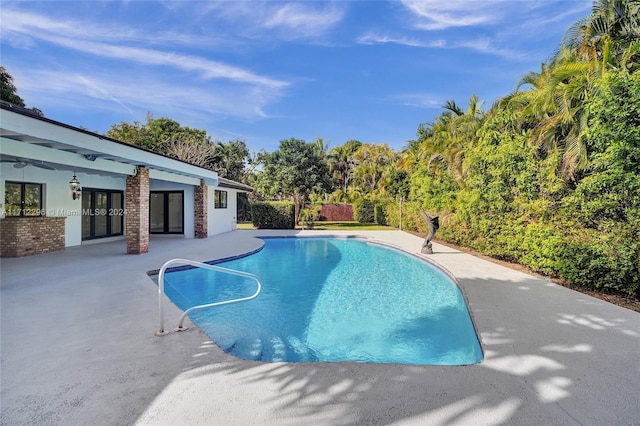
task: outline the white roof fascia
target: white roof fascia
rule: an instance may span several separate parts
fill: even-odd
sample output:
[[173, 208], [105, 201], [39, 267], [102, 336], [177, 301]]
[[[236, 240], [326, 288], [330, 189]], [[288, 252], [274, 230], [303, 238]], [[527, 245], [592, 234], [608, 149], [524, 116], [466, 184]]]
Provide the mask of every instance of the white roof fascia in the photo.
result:
[[[152, 179], [167, 181], [177, 183], [181, 183], [190, 185], [199, 186], [200, 184], [200, 179], [166, 172], [159, 170], [154, 169], [150, 169], [149, 174], [149, 178]], [[205, 178], [205, 183], [212, 186], [215, 186], [215, 183], [208, 181]]]
[[219, 177], [218, 182], [218, 186], [222, 188], [229, 188], [234, 189], [238, 191], [246, 193], [253, 192], [253, 188], [251, 186], [230, 180], [225, 178]]
[[111, 141], [98, 135], [86, 133], [42, 120], [3, 109], [2, 113], [1, 127], [10, 131], [39, 139], [73, 146], [81, 149], [94, 151], [134, 165], [139, 165], [168, 172], [204, 180], [210, 185], [217, 185], [218, 177], [217, 173], [203, 168], [124, 144]]

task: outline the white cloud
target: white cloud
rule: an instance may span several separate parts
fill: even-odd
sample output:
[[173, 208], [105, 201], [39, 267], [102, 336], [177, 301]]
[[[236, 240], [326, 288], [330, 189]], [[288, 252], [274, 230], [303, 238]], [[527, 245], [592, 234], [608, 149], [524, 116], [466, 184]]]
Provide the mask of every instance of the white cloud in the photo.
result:
[[[41, 15], [18, 12], [3, 11], [3, 20], [2, 35], [12, 40], [23, 40], [20, 47], [33, 46], [36, 39], [70, 49], [101, 57], [145, 64], [164, 66], [199, 73], [201, 77], [207, 80], [214, 79], [225, 79], [240, 83], [262, 86], [274, 89], [278, 89], [287, 86], [287, 82], [262, 76], [241, 68], [193, 55], [187, 55], [141, 47], [128, 46], [122, 44], [141, 38], [136, 31], [126, 27], [117, 28], [70, 21], [53, 20]], [[26, 43], [25, 39], [30, 39], [31, 43]], [[105, 42], [91, 40], [107, 40]]]
[[118, 59], [150, 65], [166, 66], [199, 73], [205, 80], [216, 79], [223, 79], [232, 80], [236, 82], [257, 85], [277, 89], [287, 86], [287, 82], [261, 76], [241, 68], [210, 60], [200, 57], [136, 47], [123, 46], [65, 38], [61, 37], [49, 36], [47, 41], [75, 50], [107, 58]]
[[131, 28], [110, 26], [108, 23], [94, 24], [84, 23], [70, 20], [56, 19], [52, 19], [46, 16], [37, 14], [8, 9], [2, 11], [2, 35], [14, 35], [18, 34], [27, 37], [31, 37], [35, 39], [44, 38], [48, 35], [52, 35], [59, 34], [69, 38], [108, 40], [129, 40], [141, 37]]
[[272, 39], [291, 40], [322, 36], [341, 22], [345, 15], [345, 6], [339, 3], [313, 2], [293, 2], [289, 3], [261, 1], [256, 2], [238, 1], [223, 1], [221, 2], [210, 2], [202, 5], [198, 13], [208, 15], [215, 19], [220, 19], [232, 24], [237, 33], [253, 39], [257, 37], [268, 41]]
[[23, 72], [22, 76], [26, 84], [21, 88], [26, 94], [33, 93], [33, 97], [41, 98], [36, 102], [46, 110], [46, 103], [59, 104], [64, 101], [73, 108], [112, 110], [126, 111], [132, 117], [137, 116], [136, 111], [151, 111], [157, 114], [174, 116], [189, 114], [208, 115], [210, 120], [227, 116], [246, 119], [265, 118], [264, 107], [279, 97], [274, 92], [254, 87], [214, 87], [186, 82], [179, 84], [161, 77], [146, 75], [142, 78], [136, 75], [124, 74], [116, 78], [105, 72], [94, 71], [81, 73], [68, 70], [34, 70]]
[[436, 95], [430, 94], [410, 93], [412, 94], [403, 94], [396, 96], [396, 99], [402, 104], [406, 106], [431, 109], [434, 108], [440, 108], [444, 105], [445, 101], [442, 97]]
[[402, 0], [402, 4], [410, 11], [414, 14], [417, 19], [415, 27], [419, 29], [430, 30], [440, 30], [452, 27], [458, 27], [469, 26], [493, 23], [499, 21], [502, 15], [500, 6], [505, 5], [505, 1], [453, 1], [431, 0]]
[[385, 44], [387, 43], [403, 45], [413, 47], [440, 48], [445, 47], [447, 43], [445, 40], [435, 40], [425, 41], [412, 37], [399, 37], [372, 33], [368, 33], [358, 38], [357, 42], [360, 44], [370, 45], [377, 44]]
[[444, 39], [430, 40], [423, 40], [413, 37], [393, 36], [369, 33], [358, 38], [357, 43], [366, 45], [383, 44], [397, 44], [411, 47], [426, 48], [461, 49], [470, 49], [485, 54], [503, 57], [510, 60], [518, 60], [522, 59], [526, 56], [515, 50], [501, 47], [494, 41], [486, 37], [450, 42]]
[[[251, 120], [267, 116], [266, 107], [281, 97], [289, 82], [256, 73], [249, 69], [191, 53], [182, 53], [180, 49], [172, 50], [168, 39], [174, 40], [179, 44], [190, 44], [191, 35], [166, 32], [156, 37], [154, 33], [128, 26], [68, 19], [57, 19], [37, 14], [4, 9], [2, 13], [2, 40], [18, 50], [54, 52], [62, 59], [49, 58], [22, 65], [14, 60], [21, 71], [21, 93], [43, 107], [65, 103], [72, 108], [78, 107], [125, 111], [128, 115], [140, 109], [168, 114], [170, 110], [177, 114], [188, 111], [221, 117], [231, 116]], [[89, 61], [78, 58], [77, 53], [91, 57]], [[158, 45], [164, 46], [161, 50], [153, 47]]]
[[588, 2], [576, 2], [576, 6], [567, 10], [560, 11], [559, 13], [550, 14], [546, 13], [535, 16], [531, 16], [531, 18], [523, 22], [519, 28], [520, 31], [525, 30], [534, 34], [539, 31], [543, 31], [548, 28], [549, 25], [554, 24], [566, 29], [567, 27], [567, 20], [572, 17], [575, 19], [588, 15], [591, 11], [591, 4]]
[[342, 20], [343, 16], [343, 11], [334, 5], [329, 5], [329, 7], [319, 10], [309, 7], [309, 4], [299, 3], [289, 3], [278, 7], [271, 11], [271, 15], [261, 24], [266, 28], [280, 28], [291, 32], [297, 36], [306, 37], [322, 34]]

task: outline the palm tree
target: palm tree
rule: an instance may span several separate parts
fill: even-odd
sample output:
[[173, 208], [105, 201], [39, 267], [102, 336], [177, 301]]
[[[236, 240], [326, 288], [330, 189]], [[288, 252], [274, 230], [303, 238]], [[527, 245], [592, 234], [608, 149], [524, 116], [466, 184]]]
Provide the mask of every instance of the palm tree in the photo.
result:
[[[562, 43], [562, 47], [578, 54], [582, 61], [598, 61], [607, 66], [617, 67], [621, 62], [629, 45], [640, 40], [640, 0], [598, 0], [593, 3], [592, 14], [574, 23], [565, 34]], [[554, 63], [558, 59], [557, 54]]]
[[566, 179], [574, 179], [577, 172], [588, 167], [586, 143], [587, 120], [588, 115], [585, 109], [588, 100], [596, 95], [596, 80], [601, 77], [603, 70], [596, 61], [582, 62], [571, 59], [575, 57], [566, 47], [563, 51], [563, 60], [550, 67], [543, 65], [540, 73], [530, 72], [522, 78], [518, 85], [518, 91], [522, 86], [531, 85], [531, 91], [521, 93], [520, 101], [527, 99], [519, 104], [522, 109], [522, 120], [533, 125], [530, 135], [531, 142], [535, 147], [548, 153], [557, 152], [562, 155], [562, 172]]
[[237, 181], [243, 181], [245, 176], [245, 165], [250, 157], [249, 151], [244, 141], [240, 140], [229, 141], [225, 144], [219, 141], [215, 144], [212, 164], [212, 168], [218, 172], [222, 177]]
[[428, 161], [429, 167], [433, 167], [437, 164], [441, 164], [448, 169], [456, 181], [459, 187], [464, 187], [464, 179], [463, 162], [465, 149], [477, 140], [477, 132], [483, 122], [485, 114], [482, 109], [482, 103], [475, 94], [471, 96], [466, 112], [453, 101], [447, 101], [443, 107], [445, 110], [431, 127], [431, 136], [426, 139], [430, 146], [431, 155]]
[[393, 167], [396, 159], [392, 148], [385, 144], [362, 144], [358, 150], [354, 153], [353, 157], [355, 161], [354, 176], [355, 183], [366, 193], [377, 195], [385, 192], [387, 181], [385, 177], [390, 167]]
[[362, 144], [359, 141], [351, 140], [342, 145], [334, 148], [330, 150], [327, 156], [327, 161], [329, 166], [329, 170], [340, 191], [339, 201], [347, 202], [348, 198], [349, 188], [353, 178], [353, 174], [355, 166], [355, 161], [353, 155]]
[[598, 94], [596, 82], [612, 69], [621, 69], [628, 70], [635, 66], [634, 62], [640, 62], [640, 0], [598, 0], [593, 3], [592, 14], [578, 21], [568, 29], [564, 37], [561, 46], [552, 59], [550, 66], [543, 66], [541, 73], [530, 73], [523, 78], [518, 87], [529, 84], [533, 87], [528, 108], [528, 115], [539, 120], [531, 134], [533, 144], [550, 152], [558, 152], [562, 154], [562, 172], [566, 179], [574, 179], [577, 172], [588, 167], [588, 155], [585, 136], [587, 131], [588, 114], [585, 108], [588, 101]]
[[316, 137], [315, 141], [313, 143], [317, 153], [324, 158], [326, 158], [329, 145], [327, 142], [326, 145], [322, 137]]

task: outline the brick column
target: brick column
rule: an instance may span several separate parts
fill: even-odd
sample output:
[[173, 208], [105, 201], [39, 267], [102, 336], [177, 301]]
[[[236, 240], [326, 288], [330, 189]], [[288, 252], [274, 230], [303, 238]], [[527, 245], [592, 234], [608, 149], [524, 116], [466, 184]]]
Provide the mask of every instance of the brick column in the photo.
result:
[[137, 165], [136, 176], [127, 176], [126, 181], [126, 212], [127, 210], [126, 223], [127, 254], [143, 254], [149, 252], [149, 201], [150, 197], [149, 188], [149, 168]]
[[194, 188], [194, 218], [195, 238], [208, 238], [208, 188], [204, 181], [201, 178], [200, 185]]

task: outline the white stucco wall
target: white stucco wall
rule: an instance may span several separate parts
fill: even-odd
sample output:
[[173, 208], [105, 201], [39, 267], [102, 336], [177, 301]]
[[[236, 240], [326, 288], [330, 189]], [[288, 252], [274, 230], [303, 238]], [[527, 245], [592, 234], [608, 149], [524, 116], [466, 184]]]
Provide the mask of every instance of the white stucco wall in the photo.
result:
[[[210, 236], [226, 232], [229, 232], [236, 229], [237, 199], [237, 195], [238, 191], [231, 188], [209, 187], [208, 192], [208, 235]], [[215, 190], [227, 191], [227, 209], [215, 209], [214, 196]]]

